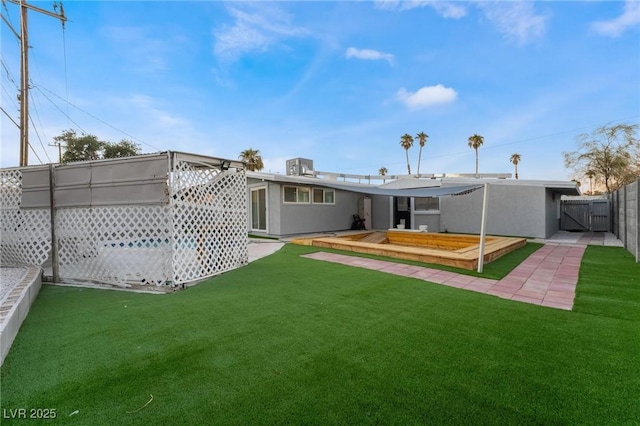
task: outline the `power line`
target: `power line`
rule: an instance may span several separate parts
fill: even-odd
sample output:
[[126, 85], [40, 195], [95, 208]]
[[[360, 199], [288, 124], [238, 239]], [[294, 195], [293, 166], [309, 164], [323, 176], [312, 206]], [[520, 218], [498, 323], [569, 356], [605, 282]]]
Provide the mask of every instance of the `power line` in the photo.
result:
[[11, 74], [4, 60], [0, 60], [0, 64], [1, 63], [7, 77], [7, 81], [8, 79], [18, 90], [18, 86], [17, 84], [11, 75]]
[[[34, 121], [32, 116], [30, 113], [29, 118], [33, 126], [33, 128], [38, 138], [40, 144], [46, 156], [50, 163], [52, 162], [43, 143]], [[36, 117], [37, 117], [41, 127], [43, 128], [43, 134], [44, 132], [44, 127], [43, 127], [40, 119], [38, 110], [33, 98], [33, 96], [30, 92], [32, 99], [32, 104], [34, 108], [36, 113]]]
[[39, 91], [46, 99], [64, 115], [71, 122], [84, 134], [88, 134], [87, 133], [79, 124], [72, 120], [70, 116], [68, 115], [55, 103], [41, 90], [40, 86], [34, 85], [33, 87]]
[[9, 93], [5, 85], [2, 85], [2, 88], [6, 95], [9, 100], [10, 98], [13, 108], [14, 106], [17, 111], [19, 108], [19, 107], [16, 102], [17, 101], [16, 94]]
[[4, 108], [0, 106], [0, 110], [14, 123], [15, 126], [19, 128], [19, 124], [8, 114]]
[[142, 140], [112, 125], [83, 109], [64, 99], [58, 95], [48, 89], [44, 87], [40, 88], [39, 86], [36, 86], [37, 89], [41, 91], [43, 89], [59, 99], [73, 107], [78, 110], [111, 128], [133, 139], [158, 151], [161, 151], [161, 149]]
[[40, 163], [41, 164], [43, 164], [42, 160], [40, 158], [36, 152], [31, 144], [29, 143], [28, 145], [32, 152], [36, 157]]
[[[45, 155], [50, 163], [52, 162], [43, 143], [39, 133], [38, 132], [32, 117], [31, 114], [29, 117], [32, 124], [33, 124], [34, 130], [38, 138], [40, 144], [43, 150]], [[42, 163], [42, 162], [38, 156], [36, 155], [40, 161], [41, 165]], [[35, 152], [35, 151], [32, 146], [32, 150]], [[31, 147], [31, 142], [30, 145]]]

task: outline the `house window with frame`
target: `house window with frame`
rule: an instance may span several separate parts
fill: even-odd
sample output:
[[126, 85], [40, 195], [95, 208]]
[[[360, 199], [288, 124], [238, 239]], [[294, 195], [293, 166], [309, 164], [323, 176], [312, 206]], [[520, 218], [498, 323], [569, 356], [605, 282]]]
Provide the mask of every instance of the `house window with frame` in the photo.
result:
[[310, 189], [305, 187], [289, 186], [284, 186], [284, 203], [310, 204]]
[[414, 211], [440, 211], [439, 201], [439, 197], [416, 197], [414, 200]]
[[313, 204], [335, 204], [335, 193], [333, 189], [315, 188], [313, 190]]

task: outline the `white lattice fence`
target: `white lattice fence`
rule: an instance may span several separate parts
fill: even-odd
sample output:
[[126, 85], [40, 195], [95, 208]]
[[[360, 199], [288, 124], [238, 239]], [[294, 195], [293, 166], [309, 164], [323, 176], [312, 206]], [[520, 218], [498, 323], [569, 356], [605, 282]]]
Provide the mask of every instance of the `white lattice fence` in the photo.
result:
[[51, 250], [50, 213], [49, 209], [38, 209], [20, 210], [22, 195], [22, 178], [20, 169], [5, 169], [0, 171], [0, 265], [42, 265], [47, 259]]
[[56, 223], [60, 276], [65, 279], [93, 281], [124, 285], [134, 284], [139, 285], [164, 286], [171, 283], [171, 214], [168, 205], [142, 206], [123, 206], [61, 209], [57, 212]]
[[[61, 281], [70, 280], [106, 283], [117, 285], [170, 288], [212, 276], [246, 264], [248, 260], [246, 178], [242, 165], [223, 171], [220, 159], [168, 152], [142, 157], [54, 166], [55, 182], [55, 232], [57, 244], [57, 270]], [[42, 266], [52, 254], [50, 209], [40, 207], [49, 203], [48, 173], [3, 169], [0, 173], [1, 264], [6, 265], [30, 264]]]
[[173, 215], [174, 236], [173, 251], [174, 281], [177, 284], [196, 280], [224, 272], [247, 263], [248, 259], [247, 230], [246, 178], [244, 170], [221, 170], [213, 168], [197, 168], [189, 162], [177, 161], [174, 166], [170, 197]]

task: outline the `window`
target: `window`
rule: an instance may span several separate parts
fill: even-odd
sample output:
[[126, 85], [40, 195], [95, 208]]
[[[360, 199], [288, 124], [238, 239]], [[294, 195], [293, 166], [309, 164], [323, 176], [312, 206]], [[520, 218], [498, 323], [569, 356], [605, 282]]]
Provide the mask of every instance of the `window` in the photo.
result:
[[426, 198], [414, 198], [414, 209], [417, 211], [439, 211], [439, 198], [435, 197], [428, 197]]
[[310, 188], [300, 187], [284, 186], [284, 203], [297, 203], [306, 204], [310, 203]]
[[335, 204], [334, 190], [330, 189], [314, 188], [313, 191], [313, 204]]

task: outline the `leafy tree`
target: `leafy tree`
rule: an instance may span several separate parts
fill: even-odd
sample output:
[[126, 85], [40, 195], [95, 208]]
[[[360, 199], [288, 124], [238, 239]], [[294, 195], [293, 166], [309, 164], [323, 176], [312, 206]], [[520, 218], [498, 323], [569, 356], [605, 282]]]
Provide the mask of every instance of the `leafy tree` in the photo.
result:
[[255, 150], [251, 148], [241, 151], [239, 158], [247, 164], [247, 169], [251, 171], [259, 171], [263, 169], [264, 165], [263, 160], [260, 154], [259, 150]]
[[410, 176], [411, 172], [409, 160], [408, 151], [413, 145], [414, 140], [412, 136], [406, 133], [401, 137], [400, 145], [405, 149], [406, 154], [407, 166], [408, 173]]
[[638, 124], [618, 124], [613, 126], [602, 126], [595, 129], [589, 134], [585, 133], [578, 136], [578, 151], [564, 152], [565, 167], [573, 169], [576, 177], [587, 177], [603, 184], [608, 194], [619, 188], [640, 178], [640, 141], [637, 134], [639, 128]]
[[94, 160], [100, 158], [100, 154], [104, 146], [104, 142], [99, 140], [95, 135], [89, 134], [78, 136], [75, 130], [64, 130], [62, 134], [53, 138], [57, 144], [63, 144], [66, 146], [65, 153], [62, 155], [61, 162], [65, 163], [69, 162], [87, 160]]
[[480, 135], [476, 134], [474, 134], [468, 138], [468, 146], [473, 149], [475, 150], [475, 173], [476, 179], [478, 176], [478, 149], [482, 146], [484, 141], [484, 137]]
[[422, 150], [426, 143], [429, 136], [425, 133], [421, 132], [416, 135], [417, 140], [418, 138], [420, 148], [417, 169], [417, 174], [420, 175], [420, 170], [421, 156]]
[[117, 158], [121, 157], [134, 156], [140, 154], [140, 147], [136, 144], [128, 140], [124, 139], [117, 143], [112, 143], [106, 142], [103, 146], [103, 158]]
[[96, 135], [88, 134], [79, 136], [75, 130], [64, 130], [62, 134], [53, 138], [57, 145], [65, 145], [65, 151], [60, 160], [64, 163], [77, 161], [94, 160], [104, 158], [114, 158], [132, 156], [140, 154], [140, 147], [136, 144], [125, 139], [118, 143], [113, 143], [99, 140]]
[[521, 159], [521, 155], [517, 153], [513, 153], [510, 158], [510, 162], [514, 165], [515, 169], [515, 179], [518, 179], [518, 169], [517, 167]]

